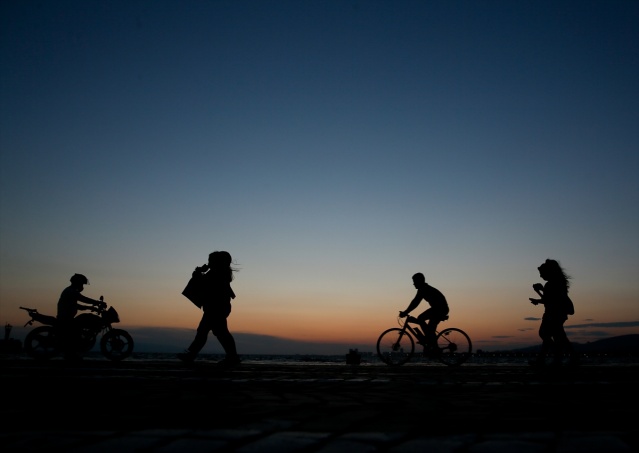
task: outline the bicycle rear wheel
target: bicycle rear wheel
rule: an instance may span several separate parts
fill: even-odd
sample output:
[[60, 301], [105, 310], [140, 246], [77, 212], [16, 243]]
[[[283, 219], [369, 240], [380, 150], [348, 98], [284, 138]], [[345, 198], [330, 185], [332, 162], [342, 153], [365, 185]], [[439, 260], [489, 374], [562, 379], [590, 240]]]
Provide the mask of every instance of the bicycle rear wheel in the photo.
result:
[[414, 353], [415, 344], [412, 336], [403, 329], [399, 328], [392, 328], [383, 332], [378, 339], [377, 344], [377, 352], [380, 359], [385, 363], [392, 366], [397, 366], [402, 365], [411, 359]]
[[469, 337], [463, 330], [456, 328], [448, 328], [441, 331], [437, 337], [437, 344], [439, 351], [439, 361], [449, 366], [459, 366], [466, 362], [470, 357], [472, 350], [472, 345]]

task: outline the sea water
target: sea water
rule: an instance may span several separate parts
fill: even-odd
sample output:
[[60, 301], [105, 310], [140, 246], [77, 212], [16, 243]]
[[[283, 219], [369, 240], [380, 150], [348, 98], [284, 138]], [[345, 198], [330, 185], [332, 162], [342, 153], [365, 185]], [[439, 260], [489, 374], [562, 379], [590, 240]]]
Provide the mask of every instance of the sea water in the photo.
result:
[[[346, 354], [340, 355], [315, 355], [293, 354], [286, 355], [268, 354], [241, 354], [242, 361], [254, 364], [289, 365], [347, 365]], [[485, 353], [483, 354], [474, 354], [461, 366], [477, 366], [492, 365], [507, 366], [528, 365], [528, 361], [536, 354], [524, 353], [497, 353], [493, 354]], [[582, 354], [579, 361], [585, 365], [599, 365], [603, 366], [624, 365], [639, 365], [639, 355], [631, 354], [604, 354], [590, 355]], [[175, 353], [134, 353], [125, 360], [142, 361], [178, 361]], [[441, 362], [431, 358], [424, 358], [417, 354], [403, 366], [444, 366]], [[351, 366], [364, 366], [383, 365], [383, 363], [375, 353], [362, 352], [360, 364]], [[215, 362], [221, 360], [224, 356], [220, 354], [199, 354], [198, 360]], [[102, 356], [98, 353], [90, 353], [90, 357], [98, 359]]]

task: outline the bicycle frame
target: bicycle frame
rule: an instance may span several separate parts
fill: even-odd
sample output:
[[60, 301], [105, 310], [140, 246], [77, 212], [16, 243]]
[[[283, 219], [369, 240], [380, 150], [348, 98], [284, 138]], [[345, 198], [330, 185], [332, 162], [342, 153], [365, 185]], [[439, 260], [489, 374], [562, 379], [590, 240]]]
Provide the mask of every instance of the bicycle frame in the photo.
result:
[[[382, 361], [390, 365], [401, 365], [409, 361], [415, 353], [415, 338], [418, 344], [426, 346], [426, 336], [417, 328], [410, 324], [419, 324], [416, 318], [409, 316], [405, 319], [398, 317], [398, 323], [401, 327], [388, 329], [381, 334], [377, 343], [377, 353]], [[468, 335], [459, 328], [446, 328], [439, 330], [435, 329], [435, 343], [431, 345], [431, 355], [442, 363], [449, 366], [457, 366], [467, 361], [472, 351], [472, 344]], [[449, 319], [447, 317], [441, 321]]]
[[[422, 340], [426, 342], [426, 332], [422, 332], [417, 329], [417, 327], [412, 327], [411, 324], [420, 325], [418, 319], [412, 316], [407, 316], [404, 321], [402, 326], [404, 330], [409, 332], [414, 338], [418, 340], [417, 343], [422, 344]], [[436, 338], [438, 334], [439, 336], [439, 332], [436, 328], [434, 332]], [[449, 319], [447, 315], [442, 321]], [[433, 345], [431, 346], [435, 347], [438, 345]], [[424, 342], [423, 344], [425, 347], [426, 345]]]

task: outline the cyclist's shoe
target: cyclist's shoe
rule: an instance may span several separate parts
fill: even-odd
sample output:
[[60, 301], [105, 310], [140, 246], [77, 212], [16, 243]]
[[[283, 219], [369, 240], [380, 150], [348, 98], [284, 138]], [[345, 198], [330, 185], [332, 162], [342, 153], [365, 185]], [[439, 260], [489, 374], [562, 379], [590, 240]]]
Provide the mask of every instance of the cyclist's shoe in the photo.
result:
[[185, 351], [177, 354], [177, 358], [186, 363], [191, 363], [195, 360], [196, 354], [191, 351], [187, 350]]

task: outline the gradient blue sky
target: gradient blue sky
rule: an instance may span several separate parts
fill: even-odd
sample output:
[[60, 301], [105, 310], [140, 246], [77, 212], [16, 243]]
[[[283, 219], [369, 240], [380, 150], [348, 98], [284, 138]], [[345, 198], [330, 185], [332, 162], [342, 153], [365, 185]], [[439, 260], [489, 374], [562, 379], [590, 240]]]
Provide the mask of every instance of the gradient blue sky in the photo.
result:
[[482, 350], [536, 343], [542, 309], [528, 303], [541, 261], [555, 257], [573, 278], [571, 292], [577, 312], [566, 324], [574, 342], [639, 332], [639, 1], [29, 1], [0, 2], [0, 177], [0, 321], [20, 327], [27, 321], [20, 304], [53, 313], [59, 294], [75, 271], [90, 277], [85, 295], [104, 298], [120, 311], [123, 327], [143, 326], [194, 329], [201, 315], [180, 293], [192, 271], [213, 250], [229, 250], [240, 269], [233, 286], [238, 296], [229, 323], [233, 333], [275, 336], [313, 342], [374, 343], [381, 331], [396, 324], [396, 315], [415, 295], [410, 276], [419, 271], [448, 297], [452, 313], [447, 325], [464, 328]]

